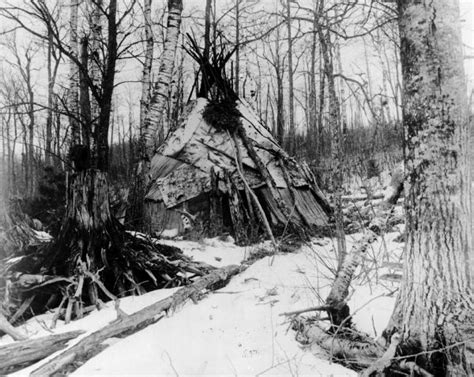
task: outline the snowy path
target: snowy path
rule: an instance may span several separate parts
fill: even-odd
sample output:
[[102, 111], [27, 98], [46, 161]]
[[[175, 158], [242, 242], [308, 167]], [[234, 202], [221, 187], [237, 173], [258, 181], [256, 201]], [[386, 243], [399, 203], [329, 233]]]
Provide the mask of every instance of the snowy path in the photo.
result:
[[[295, 340], [295, 334], [289, 327], [288, 321], [280, 313], [322, 304], [319, 298], [325, 299], [333, 276], [321, 261], [334, 261], [329, 251], [331, 243], [327, 240], [318, 246], [304, 247], [296, 253], [275, 256], [272, 264], [270, 256], [259, 260], [242, 273], [232, 279], [228, 285], [204, 298], [196, 305], [190, 302], [170, 316], [126, 338], [109, 341], [109, 347], [75, 371], [73, 375], [93, 375], [214, 376], [305, 376], [356, 376], [355, 372], [328, 361], [328, 357], [322, 351], [320, 359], [304, 349]], [[373, 297], [388, 292], [390, 288], [366, 284], [355, 290], [350, 303], [358, 328], [370, 333], [380, 332], [387, 321], [393, 306], [393, 297], [380, 297], [370, 302]], [[211, 240], [206, 243], [184, 242], [173, 243], [196, 259], [219, 265], [235, 263], [246, 257], [250, 250], [215, 240]], [[67, 325], [59, 325], [55, 332], [77, 329], [96, 330], [116, 317], [111, 305], [107, 309], [93, 312], [90, 316]], [[131, 313], [171, 294], [176, 290], [160, 290], [138, 297], [130, 297], [121, 300], [121, 307], [125, 312]], [[39, 326], [37, 318], [25, 325], [34, 336], [44, 335], [46, 330]], [[38, 364], [15, 374], [24, 375], [37, 368]], [[49, 313], [41, 318], [48, 325], [50, 318]]]

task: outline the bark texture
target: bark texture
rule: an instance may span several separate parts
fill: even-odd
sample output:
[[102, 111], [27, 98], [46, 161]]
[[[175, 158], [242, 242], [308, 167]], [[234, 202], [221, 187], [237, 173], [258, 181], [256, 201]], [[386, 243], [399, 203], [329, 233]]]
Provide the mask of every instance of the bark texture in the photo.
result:
[[406, 204], [407, 228], [407, 243], [405, 253], [404, 279], [401, 288], [400, 304], [394, 319], [402, 336], [402, 345], [411, 353], [440, 350], [419, 356], [416, 360], [419, 365], [435, 375], [461, 376], [470, 374], [465, 355], [465, 340], [461, 328], [467, 324], [472, 327], [472, 283], [470, 273], [472, 258], [469, 209], [470, 198], [467, 165], [467, 102], [463, 68], [462, 47], [459, 24], [459, 9], [457, 0], [435, 0], [429, 1], [399, 0], [402, 69], [404, 84], [404, 120], [408, 185]]
[[[69, 79], [70, 83], [69, 94], [69, 102], [70, 124], [72, 140], [73, 145], [80, 143], [80, 125], [78, 121], [79, 107], [79, 69], [75, 61], [71, 60], [70, 65], [70, 75]], [[78, 16], [79, 0], [71, 0], [70, 7], [70, 48], [72, 57], [77, 59], [78, 53]]]
[[150, 76], [152, 67], [153, 57], [154, 41], [153, 36], [151, 14], [151, 0], [145, 0], [144, 7], [145, 38], [145, 60], [143, 65], [142, 84], [142, 90], [140, 104], [140, 125], [143, 126], [145, 119], [148, 107], [148, 103], [150, 98], [150, 93], [151, 81]]
[[160, 129], [160, 125], [163, 124], [162, 117], [168, 97], [168, 93], [172, 78], [175, 57], [180, 29], [183, 4], [182, 0], [169, 0], [168, 5], [167, 33], [158, 74], [158, 78], [153, 90], [147, 115], [143, 123], [142, 138], [142, 142], [145, 147], [145, 156], [148, 161], [151, 158], [159, 140], [159, 135], [165, 135], [167, 130]]

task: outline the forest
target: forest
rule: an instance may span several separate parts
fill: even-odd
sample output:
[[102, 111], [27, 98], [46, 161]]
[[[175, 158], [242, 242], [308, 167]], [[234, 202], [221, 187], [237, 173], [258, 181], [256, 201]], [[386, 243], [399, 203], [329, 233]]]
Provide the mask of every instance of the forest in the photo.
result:
[[0, 374], [16, 376], [100, 375], [213, 376], [474, 376], [473, 205], [471, 192], [474, 163], [472, 130], [474, 115], [474, 3], [463, 0], [0, 0]]

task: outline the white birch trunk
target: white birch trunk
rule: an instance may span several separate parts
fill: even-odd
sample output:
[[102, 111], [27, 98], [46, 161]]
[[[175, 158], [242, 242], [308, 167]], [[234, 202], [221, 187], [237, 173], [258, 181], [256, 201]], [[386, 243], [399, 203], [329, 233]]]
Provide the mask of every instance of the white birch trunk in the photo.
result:
[[169, 10], [167, 24], [167, 33], [161, 60], [157, 81], [154, 87], [149, 107], [148, 112], [143, 123], [142, 138], [145, 149], [145, 153], [146, 159], [150, 160], [158, 144], [160, 134], [166, 135], [167, 129], [160, 130], [160, 124], [168, 124], [165, 120], [161, 119], [168, 99], [169, 88], [171, 83], [176, 51], [179, 37], [181, 21], [181, 16], [183, 5], [182, 0], [169, 0], [168, 5]]
[[145, 59], [143, 67], [142, 86], [142, 90], [140, 104], [140, 127], [143, 127], [147, 111], [149, 101], [150, 97], [151, 77], [151, 73], [153, 57], [154, 43], [151, 19], [151, 0], [145, 0], [144, 7], [145, 36], [146, 45], [145, 48]]

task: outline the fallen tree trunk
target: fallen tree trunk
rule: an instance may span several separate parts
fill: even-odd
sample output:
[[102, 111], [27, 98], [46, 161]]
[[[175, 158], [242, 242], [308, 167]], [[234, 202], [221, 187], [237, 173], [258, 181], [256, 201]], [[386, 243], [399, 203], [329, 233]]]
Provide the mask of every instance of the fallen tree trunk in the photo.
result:
[[304, 343], [309, 344], [311, 349], [316, 346], [315, 353], [320, 353], [320, 348], [330, 353], [331, 358], [333, 358], [347, 366], [358, 369], [367, 367], [373, 364], [377, 359], [383, 355], [383, 348], [370, 338], [361, 336], [355, 332], [349, 334], [345, 333], [345, 338], [335, 336], [334, 334], [330, 334], [316, 324], [308, 322], [305, 318], [294, 318], [293, 324], [293, 328], [297, 330], [299, 339], [303, 339]]
[[5, 375], [3, 374], [11, 373], [20, 366], [25, 368], [25, 364], [30, 364], [38, 360], [40, 360], [60, 350], [65, 347], [67, 341], [75, 338], [83, 333], [83, 331], [74, 331], [65, 333], [52, 335], [39, 338], [20, 341], [16, 342], [0, 347], [0, 374]]
[[126, 332], [129, 335], [157, 321], [162, 317], [162, 313], [172, 311], [190, 299], [197, 301], [201, 292], [205, 289], [212, 290], [222, 286], [228, 279], [242, 270], [242, 266], [232, 265], [226, 267], [220, 268], [197, 280], [192, 284], [180, 289], [168, 298], [159, 301], [133, 314], [119, 318], [115, 321], [82, 339], [80, 342], [68, 349], [32, 372], [31, 376], [50, 376], [57, 372], [62, 368], [76, 359], [86, 354], [89, 349], [101, 343], [108, 338], [122, 334]]
[[351, 252], [347, 255], [339, 272], [331, 288], [331, 290], [326, 300], [326, 305], [328, 314], [331, 320], [332, 325], [338, 327], [343, 325], [350, 326], [350, 321], [346, 320], [350, 314], [350, 310], [346, 302], [349, 292], [349, 287], [355, 271], [360, 264], [366, 252], [372, 243], [377, 239], [377, 235], [369, 229], [362, 239], [352, 248]]
[[11, 336], [14, 340], [22, 340], [26, 339], [26, 336], [24, 335], [18, 330], [8, 322], [8, 321], [2, 313], [0, 313], [0, 330]]

